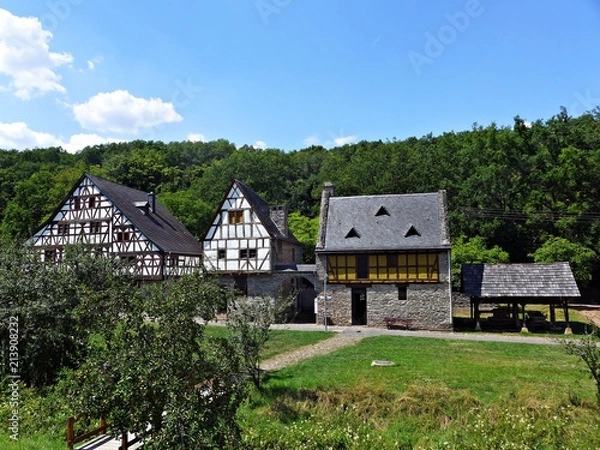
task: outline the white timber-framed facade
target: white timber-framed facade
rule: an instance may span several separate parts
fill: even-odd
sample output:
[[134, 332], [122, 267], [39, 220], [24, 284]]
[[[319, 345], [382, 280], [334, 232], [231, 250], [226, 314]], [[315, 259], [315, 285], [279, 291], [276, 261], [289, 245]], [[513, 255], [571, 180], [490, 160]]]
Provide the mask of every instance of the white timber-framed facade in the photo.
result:
[[238, 295], [250, 297], [288, 295], [292, 293], [296, 294], [298, 307], [302, 309], [303, 305], [312, 309], [314, 296], [306, 293], [314, 290], [314, 265], [302, 265], [302, 245], [288, 229], [287, 207], [283, 206], [272, 207], [248, 186], [238, 180], [233, 180], [217, 210], [210, 226], [203, 238], [204, 269], [217, 275], [221, 283], [234, 288]]
[[59, 263], [67, 247], [73, 245], [83, 245], [95, 254], [119, 257], [129, 265], [136, 279], [140, 281], [155, 281], [183, 275], [202, 268], [202, 248], [198, 240], [165, 208], [156, 201], [155, 195], [120, 185], [86, 173], [77, 182], [48, 220], [34, 233], [29, 242], [33, 247], [39, 249], [43, 260]]

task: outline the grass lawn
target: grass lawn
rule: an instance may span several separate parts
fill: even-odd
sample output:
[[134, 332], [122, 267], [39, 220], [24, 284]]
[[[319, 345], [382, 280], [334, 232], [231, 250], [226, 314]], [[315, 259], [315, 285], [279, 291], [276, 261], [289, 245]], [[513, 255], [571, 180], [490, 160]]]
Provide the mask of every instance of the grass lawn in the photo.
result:
[[[332, 337], [335, 333], [331, 332], [313, 331], [277, 330], [271, 330], [270, 338], [267, 342], [261, 354], [262, 360], [266, 360], [280, 354], [289, 352], [301, 347], [314, 344], [318, 342]], [[228, 332], [227, 328], [223, 326], [207, 326], [205, 331], [207, 336], [218, 337], [226, 337]]]
[[[556, 449], [563, 448], [600, 449], [600, 411], [596, 405], [594, 383], [581, 371], [582, 367], [576, 358], [565, 354], [559, 346], [476, 342], [382, 336], [365, 339], [355, 346], [339, 350], [329, 355], [314, 358], [271, 374], [264, 384], [264, 392], [257, 393], [245, 414], [247, 439], [254, 445], [274, 449], [295, 448], [330, 448], [383, 449], [410, 448], [455, 449], [463, 448], [484, 449], [507, 448]], [[320, 430], [322, 440], [310, 446], [301, 446], [302, 436], [310, 430]], [[372, 360], [389, 360], [396, 364], [390, 367], [371, 367]]]
[[[600, 408], [595, 405], [595, 387], [575, 357], [566, 355], [559, 346], [430, 339], [392, 336], [367, 337], [356, 345], [311, 359], [267, 375], [261, 392], [254, 391], [240, 413], [240, 420], [247, 449], [354, 449], [358, 450], [417, 449], [467, 449], [478, 450], [501, 449], [566, 449], [597, 450], [600, 446]], [[65, 448], [64, 436], [31, 433], [32, 423], [24, 425], [18, 443], [11, 442], [4, 430], [0, 430], [0, 449], [52, 450]], [[332, 333], [275, 330], [264, 358], [326, 339]], [[211, 327], [206, 328], [208, 336], [222, 336], [228, 331], [223, 327]], [[387, 360], [396, 363], [390, 367], [371, 367], [372, 360]], [[31, 410], [24, 417], [36, 418], [35, 411]]]

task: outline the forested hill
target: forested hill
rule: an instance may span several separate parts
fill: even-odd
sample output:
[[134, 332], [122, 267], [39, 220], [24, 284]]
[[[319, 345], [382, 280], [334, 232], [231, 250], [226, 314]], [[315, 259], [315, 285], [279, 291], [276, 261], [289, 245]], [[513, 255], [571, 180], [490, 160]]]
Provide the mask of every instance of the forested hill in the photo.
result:
[[365, 142], [329, 149], [317, 146], [287, 153], [276, 149], [259, 150], [249, 147], [239, 148], [224, 139], [206, 143], [138, 141], [89, 147], [76, 154], [69, 154], [58, 148], [37, 149], [28, 151], [0, 150], [0, 237], [23, 238], [36, 229], [58, 204], [84, 171], [139, 189], [157, 192], [161, 201], [197, 236], [201, 237], [233, 177], [249, 185], [272, 205], [286, 204], [292, 214], [292, 228], [299, 237], [309, 243], [314, 240], [316, 218], [323, 181], [333, 181], [338, 196], [447, 190], [453, 243], [478, 253], [497, 246], [507, 252], [513, 262], [568, 258], [576, 267], [578, 280], [585, 282], [597, 271], [600, 251], [600, 107], [579, 117], [570, 117], [564, 109], [550, 119], [529, 124], [517, 117], [512, 127], [475, 126], [469, 131], [402, 140]]

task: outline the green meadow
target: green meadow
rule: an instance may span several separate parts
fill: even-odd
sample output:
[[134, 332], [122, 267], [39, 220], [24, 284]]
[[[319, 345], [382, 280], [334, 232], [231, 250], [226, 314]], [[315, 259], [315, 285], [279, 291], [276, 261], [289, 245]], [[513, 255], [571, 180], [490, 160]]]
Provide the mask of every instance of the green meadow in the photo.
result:
[[[239, 414], [247, 449], [593, 449], [600, 448], [600, 409], [596, 403], [594, 385], [577, 358], [565, 354], [560, 346], [448, 340], [389, 336], [368, 337], [357, 344], [266, 375], [262, 391], [253, 390]], [[60, 403], [59, 393], [50, 393], [43, 399], [26, 391], [19, 442], [12, 442], [4, 429], [0, 435], [0, 449], [64, 450], [64, 424], [68, 412]], [[331, 337], [328, 333], [283, 331], [275, 331], [263, 357], [269, 357]], [[221, 336], [227, 330], [211, 326], [206, 332], [211, 336]], [[8, 407], [3, 403], [0, 408], [0, 419], [7, 424]], [[394, 366], [371, 366], [373, 360], [393, 361]]]

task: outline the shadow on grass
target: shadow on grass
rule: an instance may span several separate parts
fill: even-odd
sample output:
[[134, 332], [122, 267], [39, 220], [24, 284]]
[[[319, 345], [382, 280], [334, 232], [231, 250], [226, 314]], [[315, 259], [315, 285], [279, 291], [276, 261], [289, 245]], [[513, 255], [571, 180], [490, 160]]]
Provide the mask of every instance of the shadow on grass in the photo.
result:
[[[480, 319], [481, 332], [475, 330], [475, 319], [460, 317], [454, 317], [454, 331], [458, 332], [475, 333], [491, 333], [495, 334], [512, 333], [520, 333], [521, 329], [509, 326], [503, 327], [489, 323], [486, 318]], [[563, 336], [566, 326], [566, 322], [557, 322], [554, 328], [528, 330], [530, 335], [549, 336]], [[586, 322], [573, 321], [569, 324], [574, 335], [583, 335], [588, 333], [590, 329], [590, 324]]]

